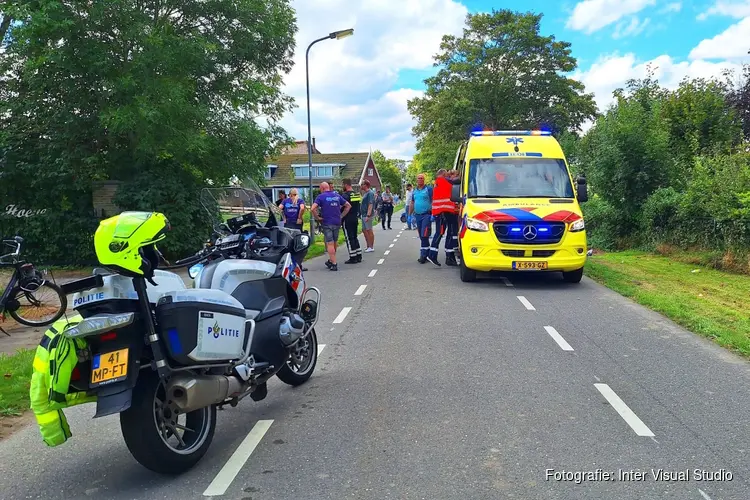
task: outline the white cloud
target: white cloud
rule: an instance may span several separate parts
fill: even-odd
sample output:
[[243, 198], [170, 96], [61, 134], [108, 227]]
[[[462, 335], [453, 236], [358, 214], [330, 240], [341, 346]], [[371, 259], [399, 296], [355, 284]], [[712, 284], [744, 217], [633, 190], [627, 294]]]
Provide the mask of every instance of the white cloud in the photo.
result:
[[602, 112], [615, 101], [611, 94], [615, 89], [624, 87], [628, 80], [644, 78], [647, 73], [647, 66], [650, 64], [656, 78], [662, 86], [671, 89], [676, 88], [684, 77], [700, 78], [720, 77], [723, 71], [729, 69], [740, 70], [740, 65], [729, 61], [711, 62], [703, 60], [683, 61], [676, 61], [668, 55], [662, 55], [649, 61], [639, 61], [633, 53], [622, 55], [613, 54], [602, 58], [594, 64], [586, 71], [576, 73], [573, 77], [585, 83], [587, 93], [593, 91], [598, 108]]
[[582, 31], [588, 34], [598, 31], [604, 27], [614, 23], [625, 17], [639, 12], [649, 6], [654, 5], [656, 0], [583, 0], [576, 5], [571, 16], [568, 20], [567, 27], [578, 31]]
[[727, 16], [735, 18], [742, 18], [750, 16], [750, 0], [739, 1], [737, 0], [731, 1], [721, 0], [717, 0], [707, 11], [703, 12], [697, 16], [697, 20], [704, 20], [711, 16]]
[[467, 8], [454, 0], [422, 0], [418, 2], [399, 0], [363, 0], [356, 2], [345, 0], [294, 0], [293, 5], [297, 13], [299, 31], [296, 37], [295, 67], [285, 80], [285, 91], [295, 97], [299, 107], [281, 121], [293, 137], [301, 140], [307, 137], [305, 90], [305, 52], [310, 42], [335, 30], [355, 28], [354, 36], [339, 40], [327, 40], [315, 45], [310, 53], [311, 122], [318, 149], [324, 152], [368, 151], [371, 147], [396, 157], [410, 158], [414, 151], [414, 141], [411, 135], [412, 120], [406, 108], [406, 100], [421, 94], [411, 89], [394, 89], [401, 70], [422, 70], [431, 68], [443, 34], [462, 34]]
[[637, 16], [633, 16], [629, 23], [625, 22], [618, 23], [614, 33], [612, 35], [614, 39], [624, 38], [630, 36], [635, 36], [643, 32], [643, 30], [650, 24], [650, 19], [647, 18], [641, 23]]
[[735, 59], [747, 57], [748, 51], [750, 47], [750, 16], [746, 18], [728, 28], [723, 32], [710, 39], [703, 40], [690, 52], [689, 57], [692, 59]]
[[677, 2], [673, 2], [666, 5], [660, 10], [660, 13], [664, 14], [665, 13], [675, 13], [680, 12], [682, 7], [682, 3], [678, 1]]

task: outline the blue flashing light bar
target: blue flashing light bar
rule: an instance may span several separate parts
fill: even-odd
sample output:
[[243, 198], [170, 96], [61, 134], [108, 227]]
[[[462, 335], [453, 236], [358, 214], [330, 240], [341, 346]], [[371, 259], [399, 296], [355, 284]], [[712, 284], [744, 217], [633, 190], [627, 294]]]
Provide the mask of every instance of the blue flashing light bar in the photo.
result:
[[552, 135], [551, 131], [547, 130], [535, 130], [515, 131], [511, 130], [489, 131], [472, 131], [471, 134], [473, 136], [548, 136]]

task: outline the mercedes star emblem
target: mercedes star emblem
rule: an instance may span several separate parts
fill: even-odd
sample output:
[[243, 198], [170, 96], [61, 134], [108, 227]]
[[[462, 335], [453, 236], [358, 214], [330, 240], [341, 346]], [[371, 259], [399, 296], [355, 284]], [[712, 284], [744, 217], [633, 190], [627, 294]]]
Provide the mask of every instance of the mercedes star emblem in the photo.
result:
[[528, 240], [532, 240], [536, 238], [537, 234], [537, 230], [534, 226], [528, 225], [526, 226], [525, 226], [523, 230], [523, 234], [524, 238]]

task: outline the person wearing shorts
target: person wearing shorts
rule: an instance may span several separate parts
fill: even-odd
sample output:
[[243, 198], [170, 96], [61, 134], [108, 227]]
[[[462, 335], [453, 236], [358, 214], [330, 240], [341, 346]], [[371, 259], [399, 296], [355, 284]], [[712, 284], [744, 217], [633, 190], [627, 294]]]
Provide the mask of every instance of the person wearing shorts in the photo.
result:
[[[337, 271], [336, 253], [338, 245], [338, 239], [342, 218], [345, 217], [351, 208], [351, 204], [344, 199], [340, 194], [332, 190], [327, 182], [320, 183], [320, 190], [321, 194], [316, 198], [311, 208], [312, 213], [320, 222], [329, 259], [325, 265], [332, 271]], [[320, 208], [320, 214], [317, 212]]]
[[360, 206], [360, 212], [362, 220], [363, 233], [366, 243], [366, 248], [365, 253], [374, 252], [374, 240], [373, 223], [375, 207], [375, 196], [371, 189], [370, 181], [365, 179], [360, 187], [362, 198]]

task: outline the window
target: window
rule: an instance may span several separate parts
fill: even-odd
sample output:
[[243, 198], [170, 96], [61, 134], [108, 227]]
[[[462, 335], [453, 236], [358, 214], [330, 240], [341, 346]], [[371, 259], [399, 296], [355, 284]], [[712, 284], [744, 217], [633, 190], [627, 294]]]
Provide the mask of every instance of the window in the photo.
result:
[[[313, 164], [312, 174], [314, 178], [330, 178], [336, 176], [339, 172], [341, 168], [345, 167], [345, 164]], [[293, 165], [295, 178], [308, 178], [309, 175], [308, 165]]]
[[476, 197], [503, 198], [539, 198], [543, 197], [568, 198], [574, 198], [573, 190], [564, 161], [555, 159], [509, 158], [495, 158], [491, 159], [471, 159], [468, 168], [469, 183], [468, 194], [470, 198]]
[[265, 179], [271, 179], [273, 175], [273, 174], [277, 168], [277, 165], [267, 165], [266, 170], [264, 174]]
[[368, 176], [374, 176], [374, 170], [373, 168], [369, 168], [368, 171]]

